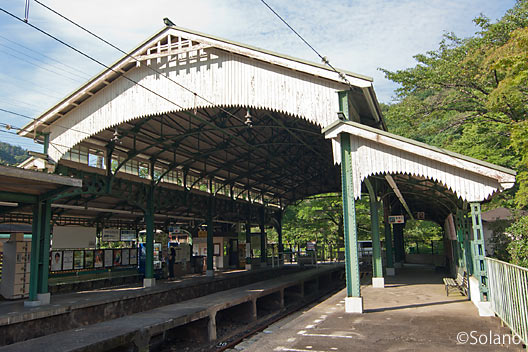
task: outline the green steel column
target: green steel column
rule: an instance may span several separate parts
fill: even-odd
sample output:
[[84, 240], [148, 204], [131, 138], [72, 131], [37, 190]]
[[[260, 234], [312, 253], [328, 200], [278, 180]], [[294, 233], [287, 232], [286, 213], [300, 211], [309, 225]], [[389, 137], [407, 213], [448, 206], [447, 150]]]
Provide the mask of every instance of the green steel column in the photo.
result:
[[147, 201], [145, 213], [146, 235], [146, 251], [145, 274], [145, 279], [154, 279], [154, 215], [153, 192], [153, 188], [150, 188], [147, 197]]
[[284, 249], [283, 242], [282, 227], [282, 223], [283, 213], [281, 212], [280, 211], [277, 215], [276, 220], [277, 218], [277, 223], [278, 243], [278, 249], [279, 253], [283, 253]]
[[[341, 148], [341, 162], [343, 217], [345, 252], [345, 263], [346, 279], [347, 297], [361, 297], [360, 292], [360, 281], [357, 236], [353, 178], [351, 151], [350, 137], [347, 133], [342, 133], [340, 142]], [[347, 120], [350, 120], [348, 100], [349, 91], [342, 91], [338, 93], [340, 111], [342, 112]]]
[[214, 252], [214, 245], [213, 241], [214, 231], [213, 217], [212, 215], [213, 211], [212, 206], [212, 201], [209, 199], [206, 219], [207, 231], [207, 275], [212, 277], [214, 270], [213, 262]]
[[399, 263], [403, 263], [405, 258], [405, 251], [404, 247], [403, 234], [404, 224], [393, 224], [394, 247], [395, 253], [395, 262]]
[[266, 208], [262, 207], [261, 212], [259, 227], [260, 227], [260, 239], [261, 255], [260, 257], [261, 265], [266, 265], [267, 261], [267, 250], [266, 246], [267, 242], [266, 240], [265, 223], [265, 209]]
[[383, 201], [384, 217], [384, 224], [386, 255], [386, 264], [387, 268], [394, 268], [393, 248], [392, 237], [392, 232], [391, 225], [388, 220], [388, 217], [390, 213], [388, 200], [385, 197]]
[[457, 237], [456, 246], [457, 250], [458, 266], [465, 269], [463, 270], [468, 270], [466, 265], [465, 258], [464, 233], [463, 228], [464, 218], [462, 210], [457, 209], [456, 216], [455, 225]]
[[357, 231], [355, 209], [355, 204], [353, 187], [350, 139], [348, 134], [341, 134], [341, 160], [342, 190], [344, 231], [345, 253], [346, 282], [347, 290], [347, 297], [360, 297], [360, 285], [359, 264], [357, 238]]
[[246, 265], [251, 265], [251, 224], [249, 220], [246, 224], [245, 228], [246, 232]]
[[371, 226], [372, 236], [373, 254], [372, 258], [373, 272], [373, 278], [379, 278], [383, 277], [383, 273], [381, 251], [380, 237], [379, 216], [379, 203], [377, 199], [376, 192], [372, 184], [369, 179], [365, 179], [365, 183], [369, 192], [370, 208]]
[[42, 227], [40, 226], [41, 222], [42, 214], [42, 202], [39, 202], [33, 206], [32, 240], [30, 269], [30, 277], [29, 300], [32, 301], [37, 301], [38, 285], [39, 277], [38, 273], [39, 263], [40, 241]]
[[284, 264], [284, 248], [283, 244], [282, 225], [282, 221], [283, 215], [282, 211], [277, 214], [277, 223], [278, 243], [278, 256], [279, 266]]
[[39, 258], [38, 260], [39, 264], [39, 282], [38, 293], [48, 293], [49, 262], [50, 240], [51, 212], [51, 201], [48, 200], [42, 203], [42, 219], [43, 221], [41, 225], [40, 241]]
[[487, 268], [485, 259], [485, 246], [482, 222], [480, 203], [470, 203], [471, 210], [472, 228], [473, 232], [472, 247], [471, 245], [473, 256], [473, 272], [479, 281], [480, 301], [486, 301], [488, 292], [487, 273]]

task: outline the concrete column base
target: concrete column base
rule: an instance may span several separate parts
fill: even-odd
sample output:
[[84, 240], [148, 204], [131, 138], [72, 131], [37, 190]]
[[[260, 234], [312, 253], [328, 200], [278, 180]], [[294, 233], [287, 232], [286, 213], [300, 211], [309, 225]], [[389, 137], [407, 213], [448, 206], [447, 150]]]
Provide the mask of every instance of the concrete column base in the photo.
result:
[[361, 297], [345, 297], [345, 312], [348, 313], [357, 313], [362, 314], [363, 312], [363, 298]]
[[373, 288], [384, 288], [384, 278], [382, 277], [375, 277], [373, 278], [372, 279], [372, 284]]
[[51, 294], [49, 293], [39, 293], [41, 294], [37, 294], [37, 300], [41, 302], [41, 305], [48, 305], [50, 304]]
[[209, 277], [214, 277], [214, 270], [206, 270], [206, 276]]
[[156, 279], [154, 278], [144, 278], [143, 283], [143, 287], [147, 288], [152, 287], [154, 287], [156, 284]]
[[208, 335], [209, 341], [213, 341], [217, 339], [216, 319], [216, 312], [212, 313], [211, 313], [209, 317], [208, 328]]
[[386, 275], [389, 276], [395, 276], [395, 268], [388, 268], [387, 266], [386, 271]]
[[488, 317], [495, 316], [491, 306], [491, 302], [479, 302], [477, 307], [478, 307], [479, 316], [484, 317]]
[[247, 270], [251, 270], [252, 269], [252, 265], [250, 264], [245, 264], [245, 269]]
[[41, 301], [37, 300], [26, 300], [28, 301], [24, 301], [24, 307], [30, 308], [37, 307], [42, 305]]
[[402, 268], [403, 266], [404, 265], [400, 262], [396, 262], [395, 264], [394, 262], [394, 268]]

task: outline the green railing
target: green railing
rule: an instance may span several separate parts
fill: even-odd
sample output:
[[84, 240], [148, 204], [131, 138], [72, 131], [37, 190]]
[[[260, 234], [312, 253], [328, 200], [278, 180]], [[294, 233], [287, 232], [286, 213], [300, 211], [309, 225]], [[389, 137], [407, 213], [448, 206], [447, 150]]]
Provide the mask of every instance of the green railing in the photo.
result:
[[524, 344], [528, 345], [528, 269], [491, 258], [486, 257], [488, 273], [489, 300], [496, 315], [511, 329], [513, 333], [520, 337]]

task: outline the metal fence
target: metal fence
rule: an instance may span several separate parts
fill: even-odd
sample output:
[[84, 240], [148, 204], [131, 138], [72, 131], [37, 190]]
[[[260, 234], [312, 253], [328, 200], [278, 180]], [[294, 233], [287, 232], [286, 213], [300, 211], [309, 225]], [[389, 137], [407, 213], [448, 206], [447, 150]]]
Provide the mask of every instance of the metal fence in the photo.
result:
[[491, 302], [492, 308], [496, 315], [511, 329], [513, 333], [520, 337], [524, 344], [528, 346], [528, 269], [491, 258], [485, 258], [487, 263], [488, 273], [489, 299]]

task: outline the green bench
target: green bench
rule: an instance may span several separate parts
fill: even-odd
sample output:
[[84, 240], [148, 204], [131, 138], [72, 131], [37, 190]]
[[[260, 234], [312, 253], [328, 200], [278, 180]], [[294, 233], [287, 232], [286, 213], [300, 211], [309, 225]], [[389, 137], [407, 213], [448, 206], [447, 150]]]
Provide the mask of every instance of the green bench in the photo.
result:
[[459, 273], [458, 272], [457, 277], [456, 279], [450, 278], [443, 278], [443, 280], [446, 290], [446, 295], [449, 296], [449, 291], [454, 289], [455, 290], [466, 296], [468, 295], [468, 283], [467, 274], [465, 271], [463, 275]]

